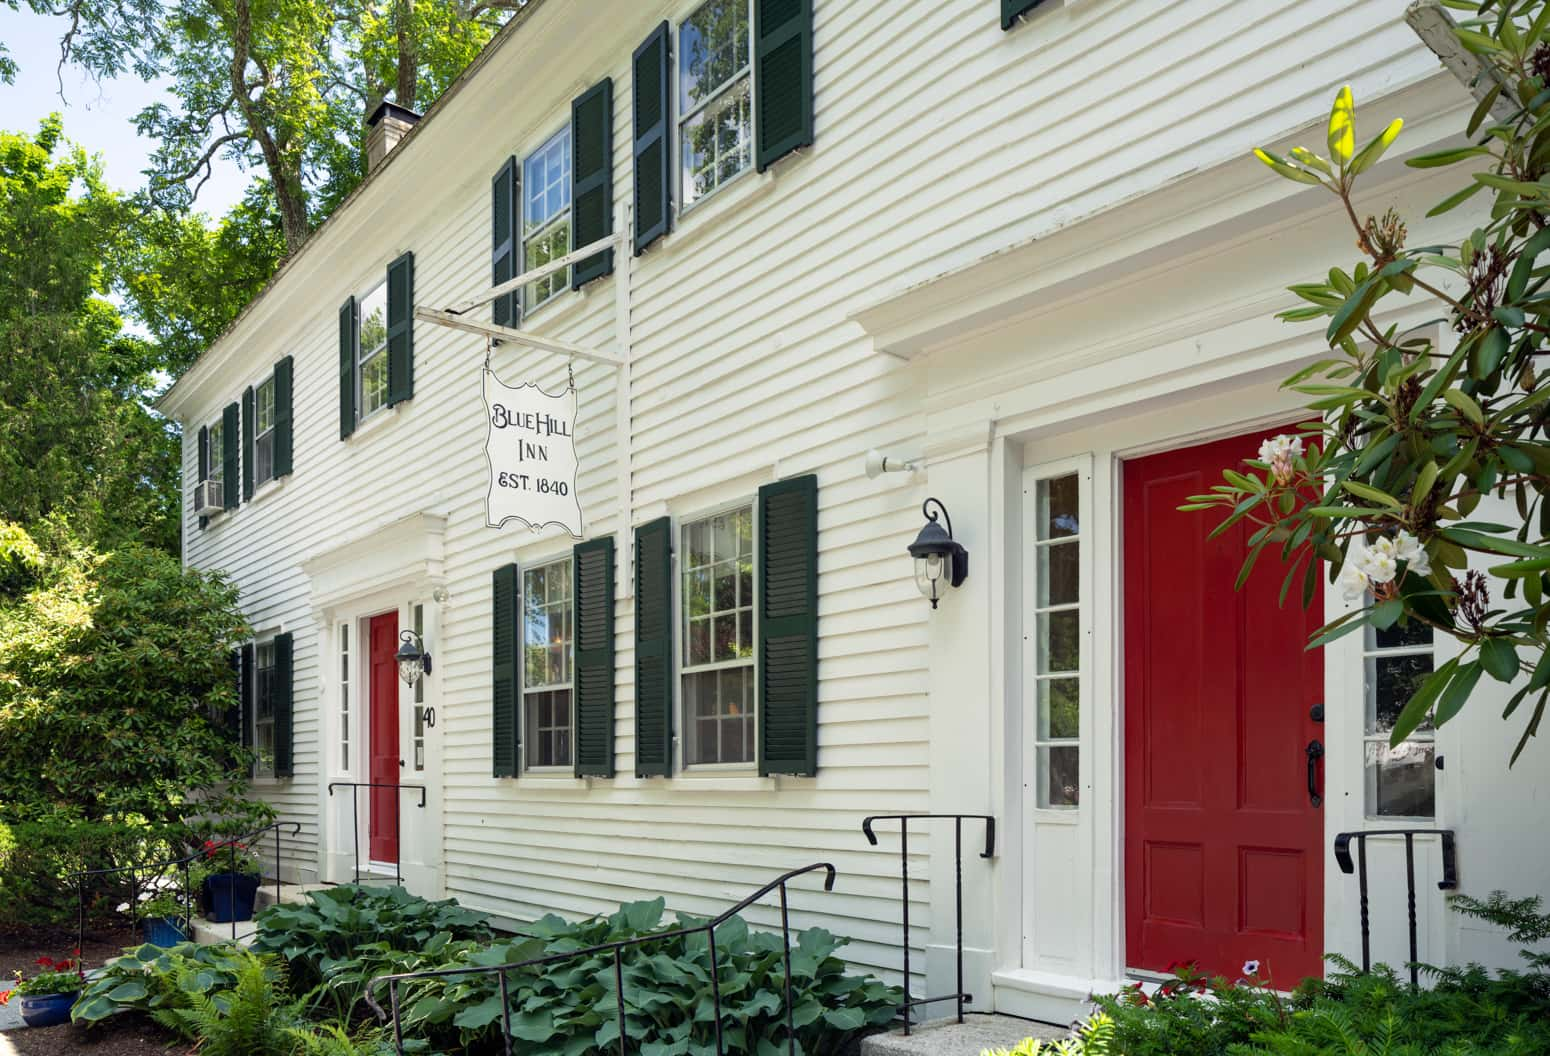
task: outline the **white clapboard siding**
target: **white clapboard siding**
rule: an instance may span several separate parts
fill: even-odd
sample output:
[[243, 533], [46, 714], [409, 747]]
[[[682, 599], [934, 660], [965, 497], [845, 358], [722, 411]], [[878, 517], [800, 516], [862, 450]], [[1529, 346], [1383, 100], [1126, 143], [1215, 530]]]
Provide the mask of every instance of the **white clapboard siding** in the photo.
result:
[[[319, 639], [302, 562], [309, 554], [419, 510], [445, 516], [447, 600], [434, 647], [444, 789], [439, 808], [446, 893], [515, 921], [552, 911], [578, 916], [661, 893], [672, 909], [710, 915], [787, 868], [827, 860], [841, 872], [833, 894], [799, 880], [793, 919], [854, 938], [849, 955], [861, 965], [898, 969], [897, 835], [869, 848], [858, 827], [866, 813], [929, 810], [927, 621], [903, 548], [918, 528], [926, 475], [864, 478], [865, 449], [920, 454], [933, 393], [952, 390], [950, 365], [905, 364], [877, 352], [852, 315], [940, 275], [1115, 207], [1300, 128], [1347, 78], [1364, 98], [1404, 87], [1434, 69], [1390, 0], [1064, 0], [1004, 34], [995, 0], [905, 4], [816, 0], [816, 144], [764, 174], [751, 173], [677, 217], [672, 234], [631, 263], [631, 512], [619, 514], [614, 371], [577, 362], [579, 492], [590, 535], [612, 532], [628, 548], [632, 525], [667, 511], [683, 515], [706, 489], [813, 472], [819, 476], [820, 773], [814, 780], [634, 779], [632, 597], [617, 605], [616, 779], [490, 778], [490, 572], [500, 564], [561, 553], [559, 541], [485, 528], [479, 338], [418, 324], [414, 400], [338, 441], [336, 311], [346, 295], [366, 293], [400, 251], [414, 251], [418, 304], [448, 305], [489, 284], [489, 178], [505, 157], [530, 151], [569, 118], [569, 99], [604, 75], [614, 78], [616, 202], [631, 192], [630, 51], [662, 17], [682, 18], [691, 4], [544, 1], [327, 226], [185, 380], [172, 401], [185, 427], [184, 478], [195, 479], [197, 430], [285, 353], [296, 357], [294, 474], [203, 532], [186, 513], [186, 562], [232, 575], [254, 628], [296, 634], [296, 779], [259, 787], [282, 815], [305, 826], [295, 850], [316, 868], [320, 774]], [[615, 351], [615, 277], [549, 303], [523, 325], [552, 336]], [[535, 380], [551, 392], [566, 383], [562, 358], [503, 345], [492, 360], [502, 378]], [[931, 930], [925, 839], [911, 845], [911, 912], [917, 949], [952, 936]], [[777, 919], [768, 905], [749, 915], [767, 926]]]

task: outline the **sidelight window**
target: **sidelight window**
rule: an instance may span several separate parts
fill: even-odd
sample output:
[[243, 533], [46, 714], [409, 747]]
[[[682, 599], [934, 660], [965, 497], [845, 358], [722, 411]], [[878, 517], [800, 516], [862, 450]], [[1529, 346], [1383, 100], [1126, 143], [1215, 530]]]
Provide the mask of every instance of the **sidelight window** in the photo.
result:
[[1081, 709], [1083, 687], [1081, 613], [1082, 529], [1079, 475], [1071, 473], [1035, 481], [1032, 511], [1034, 518], [1032, 597], [1035, 727], [1034, 731], [1036, 802], [1039, 808], [1070, 809], [1079, 806]]
[[1432, 819], [1436, 816], [1435, 787], [1435, 728], [1428, 720], [1400, 745], [1391, 747], [1389, 741], [1397, 718], [1418, 687], [1434, 669], [1433, 629], [1416, 621], [1408, 629], [1396, 625], [1384, 631], [1367, 627], [1364, 669], [1366, 708], [1364, 745], [1365, 799], [1367, 816]]

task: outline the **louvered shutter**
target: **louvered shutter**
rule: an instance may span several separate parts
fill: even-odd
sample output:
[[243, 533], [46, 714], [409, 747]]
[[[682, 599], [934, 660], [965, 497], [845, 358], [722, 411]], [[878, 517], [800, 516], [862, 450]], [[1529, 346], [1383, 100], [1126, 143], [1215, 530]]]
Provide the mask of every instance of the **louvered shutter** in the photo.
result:
[[614, 544], [611, 536], [577, 544], [573, 551], [575, 745], [574, 772], [576, 776], [612, 777], [614, 773], [615, 626], [614, 617]]
[[[516, 256], [520, 238], [520, 167], [515, 157], [510, 157], [501, 167], [492, 181], [492, 286], [508, 281], [515, 276]], [[514, 291], [492, 301], [494, 324], [516, 328], [519, 320], [518, 292]]]
[[817, 686], [817, 477], [809, 475], [764, 486], [759, 491], [758, 527], [759, 627], [758, 660], [758, 719], [760, 726], [760, 774], [816, 775]]
[[[572, 162], [572, 199], [571, 203], [572, 245], [579, 248], [604, 237], [612, 231], [612, 191], [613, 107], [611, 78], [606, 78], [573, 100], [571, 136]], [[613, 272], [613, 253], [611, 249], [580, 261], [572, 267], [572, 289], [578, 289], [588, 282]]]
[[[198, 433], [197, 446], [198, 468], [198, 482], [199, 494], [203, 494], [204, 486], [209, 478], [210, 467], [209, 463], [210, 449], [209, 428], [202, 425]], [[201, 515], [198, 519], [198, 526], [202, 529], [207, 526], [208, 518]]]
[[251, 500], [254, 490], [254, 475], [255, 439], [254, 432], [255, 398], [254, 389], [250, 386], [244, 390], [242, 398], [242, 491], [243, 501]]
[[238, 478], [239, 462], [239, 440], [240, 416], [238, 404], [233, 402], [224, 409], [222, 434], [223, 440], [222, 454], [223, 478], [223, 507], [228, 510], [236, 508], [240, 501], [240, 482]]
[[757, 167], [760, 172], [789, 152], [812, 143], [814, 137], [812, 0], [754, 0], [754, 95], [756, 106]]
[[635, 636], [635, 694], [636, 776], [669, 775], [672, 770], [673, 645], [671, 520], [665, 517], [638, 527], [635, 532], [636, 563]]
[[339, 309], [339, 370], [340, 392], [340, 440], [348, 438], [354, 431], [356, 424], [356, 393], [355, 378], [356, 350], [358, 335], [358, 307], [356, 299], [352, 295]]
[[412, 252], [406, 252], [391, 263], [387, 270], [387, 345], [388, 367], [388, 402], [391, 406], [412, 399], [414, 386], [413, 328], [414, 292], [414, 262]]
[[293, 664], [293, 636], [289, 633], [281, 633], [274, 637], [274, 667], [272, 677], [271, 699], [274, 716], [275, 771], [277, 777], [288, 778], [294, 776]]
[[668, 233], [671, 223], [671, 151], [669, 145], [669, 127], [671, 111], [670, 26], [664, 20], [633, 53], [633, 94], [634, 252], [638, 255], [655, 240]]
[[293, 457], [293, 357], [287, 356], [276, 363], [274, 370], [274, 427], [272, 475], [276, 479], [291, 474]]
[[493, 773], [496, 778], [517, 776], [520, 744], [520, 729], [518, 721], [519, 675], [522, 652], [522, 630], [519, 568], [516, 564], [508, 564], [494, 570], [492, 596], [493, 660], [492, 683], [492, 725], [491, 730]]
[[1001, 0], [1001, 26], [1003, 30], [1010, 30], [1016, 23], [1018, 18], [1039, 5], [1044, 0]]
[[255, 646], [248, 642], [235, 652], [238, 681], [238, 700], [230, 719], [230, 728], [235, 740], [245, 748], [251, 747], [252, 717], [254, 713], [255, 673]]

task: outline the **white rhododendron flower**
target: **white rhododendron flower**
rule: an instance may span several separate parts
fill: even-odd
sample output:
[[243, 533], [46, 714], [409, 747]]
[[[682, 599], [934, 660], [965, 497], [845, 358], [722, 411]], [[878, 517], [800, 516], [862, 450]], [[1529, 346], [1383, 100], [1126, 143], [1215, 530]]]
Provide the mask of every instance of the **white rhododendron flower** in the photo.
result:
[[1418, 539], [1402, 528], [1396, 535], [1393, 545], [1395, 557], [1406, 563], [1408, 570], [1422, 576], [1430, 575], [1431, 569], [1428, 554], [1421, 545]]
[[1339, 583], [1344, 600], [1348, 602], [1355, 602], [1364, 598], [1370, 586], [1370, 582], [1367, 576], [1357, 565], [1354, 560], [1348, 560], [1341, 572]]
[[1397, 574], [1397, 561], [1392, 540], [1384, 536], [1365, 547], [1357, 559], [1358, 566], [1373, 585], [1382, 585], [1392, 582]]
[[1402, 529], [1393, 537], [1383, 536], [1364, 546], [1355, 544], [1340, 577], [1340, 586], [1345, 600], [1349, 602], [1357, 601], [1372, 588], [1393, 582], [1397, 575], [1399, 562], [1404, 562], [1408, 570], [1422, 576], [1429, 575], [1431, 570], [1429, 556], [1415, 536]]
[[1280, 434], [1262, 441], [1259, 451], [1259, 459], [1269, 465], [1278, 483], [1285, 485], [1292, 479], [1295, 469], [1294, 462], [1303, 455], [1303, 443], [1300, 437], [1287, 434]]

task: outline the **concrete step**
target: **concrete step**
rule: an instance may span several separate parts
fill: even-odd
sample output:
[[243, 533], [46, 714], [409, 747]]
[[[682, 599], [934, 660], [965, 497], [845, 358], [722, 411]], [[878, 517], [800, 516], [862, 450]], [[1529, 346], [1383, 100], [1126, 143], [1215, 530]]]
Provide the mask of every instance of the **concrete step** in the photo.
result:
[[[214, 944], [231, 942], [233, 938], [233, 923], [216, 923], [202, 917], [193, 919], [193, 941], [200, 944]], [[237, 943], [242, 946], [248, 946], [257, 929], [256, 923], [250, 920], [235, 923], [235, 934]]]
[[[301, 904], [306, 902], [306, 893], [322, 889], [328, 886], [323, 884], [299, 884], [281, 883], [279, 893], [279, 902], [287, 904]], [[258, 888], [255, 898], [255, 911], [276, 904], [276, 889], [273, 881], [269, 880]]]
[[979, 1056], [986, 1049], [1011, 1049], [1028, 1037], [1051, 1041], [1067, 1037], [1068, 1030], [1029, 1020], [994, 1014], [967, 1014], [962, 1025], [953, 1018], [940, 1019], [913, 1026], [909, 1036], [905, 1036], [901, 1027], [889, 1033], [873, 1035], [864, 1039], [860, 1046], [860, 1056]]

